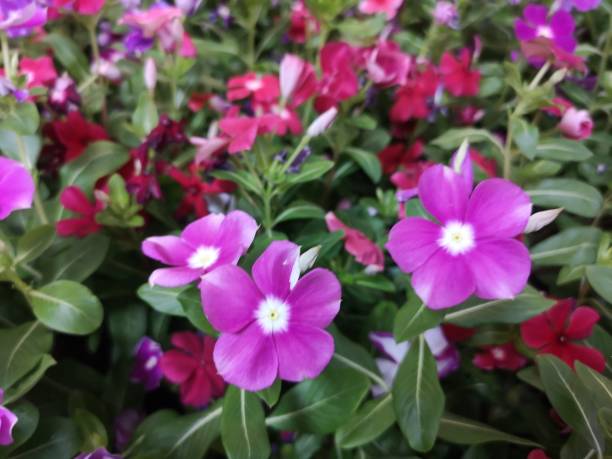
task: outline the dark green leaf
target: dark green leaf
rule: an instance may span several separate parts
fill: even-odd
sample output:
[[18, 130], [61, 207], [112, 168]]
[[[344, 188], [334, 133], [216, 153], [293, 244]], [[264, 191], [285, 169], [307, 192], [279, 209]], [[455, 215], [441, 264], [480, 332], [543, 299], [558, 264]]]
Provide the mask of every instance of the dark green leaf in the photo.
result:
[[9, 452], [16, 449], [32, 437], [38, 425], [40, 416], [38, 408], [24, 399], [14, 406], [10, 406], [11, 411], [17, 416], [18, 421], [13, 430], [13, 438], [14, 442], [10, 446]]
[[216, 170], [212, 174], [213, 176], [220, 179], [227, 180], [231, 181], [257, 195], [261, 195], [263, 191], [260, 182], [248, 172], [244, 171]]
[[542, 266], [574, 266], [594, 263], [596, 257], [598, 244], [601, 237], [601, 230], [593, 227], [571, 227], [537, 244], [531, 248], [531, 257], [534, 264]]
[[38, 363], [33, 369], [9, 388], [5, 393], [5, 403], [10, 403], [20, 399], [36, 385], [44, 375], [48, 369], [56, 364], [55, 359], [47, 354], [43, 354]]
[[70, 458], [74, 457], [79, 450], [80, 442], [79, 436], [76, 427], [72, 421], [66, 418], [49, 416], [43, 416], [34, 434], [23, 446], [19, 448], [11, 455], [11, 459], [51, 459]]
[[430, 309], [423, 303], [419, 299], [414, 293], [406, 305], [401, 308], [395, 318], [393, 332], [396, 341], [400, 342], [412, 339], [427, 330], [434, 327], [440, 323], [444, 317], [444, 312], [436, 311]]
[[586, 275], [589, 282], [595, 291], [604, 298], [607, 302], [612, 303], [612, 267], [608, 266], [598, 266], [595, 265], [586, 267]]
[[384, 397], [366, 402], [353, 416], [349, 421], [336, 432], [335, 439], [337, 444], [343, 448], [354, 448], [369, 443], [374, 440], [387, 430], [395, 421], [395, 417], [391, 395], [387, 393]]
[[186, 316], [182, 305], [179, 300], [179, 296], [185, 289], [184, 287], [172, 288], [168, 288], [157, 286], [152, 286], [148, 284], [143, 284], [137, 291], [137, 295], [144, 301], [157, 311], [162, 313], [182, 317]]
[[274, 223], [276, 225], [284, 221], [300, 219], [324, 219], [325, 214], [322, 208], [316, 205], [306, 202], [297, 202], [292, 205], [281, 212], [277, 217]]
[[39, 114], [35, 104], [30, 103], [25, 103], [21, 104], [17, 104], [2, 121], [2, 127], [12, 131], [19, 135], [23, 136], [32, 135], [36, 133], [38, 129], [40, 121]]
[[99, 141], [90, 144], [83, 154], [76, 159], [66, 164], [61, 170], [62, 187], [73, 185], [77, 186], [86, 191], [91, 190], [97, 180], [118, 170], [129, 158], [127, 150], [122, 145], [107, 141]]
[[457, 129], [452, 129], [448, 130], [443, 134], [435, 139], [432, 143], [435, 145], [447, 150], [453, 149], [459, 147], [465, 139], [471, 144], [483, 142], [488, 142], [496, 146], [499, 150], [503, 150], [503, 147], [497, 139], [488, 131], [483, 129], [467, 128], [461, 128]]
[[79, 431], [80, 436], [83, 440], [81, 444], [81, 450], [86, 451], [92, 451], [100, 447], [106, 446], [108, 442], [108, 435], [103, 423], [92, 413], [86, 410], [80, 409], [76, 409], [72, 416]]
[[85, 280], [97, 270], [105, 260], [110, 244], [110, 239], [102, 234], [94, 234], [81, 239], [65, 239], [61, 241], [56, 250], [55, 244], [46, 254], [41, 260], [41, 270], [43, 274], [43, 282], [49, 282], [61, 279], [81, 282]]
[[277, 378], [272, 386], [256, 393], [270, 408], [276, 405], [280, 397], [282, 385], [280, 378]]
[[531, 160], [535, 157], [537, 153], [536, 149], [538, 145], [539, 137], [539, 132], [537, 127], [527, 123], [524, 119], [518, 118], [513, 118], [511, 125], [512, 134], [514, 141], [525, 156]]
[[55, 237], [55, 228], [51, 225], [42, 225], [32, 229], [19, 238], [17, 245], [17, 251], [15, 259], [15, 263], [21, 263], [28, 262], [35, 259], [43, 253], [52, 243]]
[[217, 336], [218, 334], [214, 329], [204, 314], [201, 299], [200, 289], [195, 288], [189, 288], [179, 293], [178, 300], [182, 307], [184, 314], [193, 325], [206, 334], [212, 336]]
[[597, 407], [612, 407], [612, 381], [602, 374], [585, 365], [578, 361], [574, 362], [576, 374], [584, 387], [585, 387], [595, 402]]
[[558, 161], [583, 161], [592, 157], [593, 153], [581, 142], [567, 139], [548, 139], [541, 142], [537, 147], [536, 152], [536, 156], [546, 159]]
[[157, 126], [159, 119], [156, 105], [151, 95], [147, 92], [142, 92], [138, 100], [138, 104], [132, 116], [132, 122], [140, 135], [143, 137], [149, 134], [151, 130]]
[[546, 179], [542, 181], [536, 186], [526, 190], [535, 205], [547, 208], [563, 208], [568, 212], [585, 217], [595, 217], [600, 212], [603, 201], [601, 194], [596, 188], [583, 182], [571, 179], [553, 178], [555, 179]]
[[287, 183], [290, 185], [294, 185], [320, 179], [334, 166], [334, 162], [324, 159], [315, 158], [306, 162], [298, 173], [294, 174], [289, 174], [287, 177]]
[[370, 178], [374, 183], [378, 183], [382, 176], [382, 170], [380, 162], [376, 154], [356, 148], [350, 148], [346, 149], [346, 152], [361, 168]]
[[77, 44], [69, 38], [57, 32], [45, 35], [44, 41], [50, 44], [53, 50], [53, 54], [59, 61], [70, 73], [74, 77], [78, 80], [83, 80], [89, 76], [89, 65], [87, 57], [83, 53]]

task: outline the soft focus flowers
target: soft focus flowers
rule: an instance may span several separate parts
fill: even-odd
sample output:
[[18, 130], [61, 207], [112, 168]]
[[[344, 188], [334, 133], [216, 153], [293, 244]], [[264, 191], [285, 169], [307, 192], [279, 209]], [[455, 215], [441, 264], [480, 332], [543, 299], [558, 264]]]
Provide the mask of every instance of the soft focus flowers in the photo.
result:
[[392, 174], [402, 167], [409, 170], [422, 156], [424, 148], [423, 142], [418, 140], [408, 147], [400, 143], [393, 143], [386, 147], [377, 154], [382, 167], [383, 173], [388, 174]]
[[587, 110], [578, 110], [574, 107], [570, 107], [565, 110], [560, 123], [559, 126], [560, 131], [567, 137], [576, 140], [583, 140], [591, 136], [594, 125], [592, 118]]
[[359, 4], [359, 9], [362, 13], [369, 14], [375, 14], [384, 13], [389, 20], [394, 18], [396, 15], [404, 0], [362, 0]]
[[112, 454], [108, 452], [105, 448], [101, 447], [91, 452], [83, 452], [78, 455], [73, 459], [122, 459], [122, 456], [117, 454]]
[[551, 459], [545, 452], [544, 450], [540, 449], [533, 449], [535, 450], [531, 450], [527, 457], [527, 459]]
[[447, 1], [437, 1], [432, 14], [434, 21], [438, 24], [453, 27], [457, 26], [458, 15], [458, 11], [456, 6], [453, 2]]
[[521, 337], [529, 347], [536, 349], [538, 354], [553, 354], [573, 368], [575, 361], [579, 361], [602, 373], [605, 367], [605, 359], [603, 354], [595, 348], [575, 343], [587, 338], [592, 334], [593, 328], [600, 318], [599, 314], [593, 308], [582, 306], [575, 308], [575, 301], [571, 299], [559, 300], [551, 309], [528, 320], [521, 324]]
[[[391, 333], [387, 332], [373, 332], [369, 334], [370, 342], [378, 349], [383, 356], [376, 358], [376, 364], [387, 385], [391, 387], [399, 366], [412, 344], [408, 341], [397, 343]], [[444, 333], [440, 327], [435, 327], [424, 332], [424, 337], [426, 342], [436, 361], [439, 377], [444, 378], [459, 368], [460, 362], [460, 357], [457, 348], [451, 343], [447, 339]], [[375, 397], [385, 392], [384, 388], [378, 386], [373, 386], [372, 391]]]
[[172, 267], [154, 270], [149, 279], [149, 284], [167, 287], [174, 287], [186, 285], [218, 267], [227, 264], [235, 264], [246, 251], [253, 241], [257, 228], [257, 224], [253, 218], [244, 212], [240, 211], [233, 211], [226, 215], [220, 214], [211, 214], [188, 225], [182, 232], [180, 236], [160, 236], [147, 238], [142, 244], [142, 252], [149, 257]]
[[14, 427], [18, 420], [17, 416], [14, 413], [4, 406], [1, 405], [4, 399], [4, 391], [0, 388], [0, 445], [5, 446], [9, 445], [13, 443], [13, 439], [12, 432]]
[[317, 117], [311, 124], [308, 128], [306, 132], [307, 136], [311, 137], [315, 137], [321, 135], [331, 126], [335, 119], [339, 111], [334, 107], [332, 107]]
[[4, 1], [0, 2], [0, 31], [6, 31], [11, 36], [21, 36], [29, 34], [35, 28], [44, 25], [47, 20], [47, 8], [44, 3], [37, 0], [15, 0], [11, 1]]
[[76, 186], [69, 186], [64, 189], [60, 196], [60, 202], [64, 208], [78, 215], [77, 216], [61, 220], [57, 222], [56, 227], [57, 233], [61, 236], [65, 237], [70, 236], [83, 237], [97, 232], [101, 229], [101, 225], [96, 222], [96, 215], [104, 209], [104, 203], [94, 197], [94, 202], [92, 203], [81, 189]]
[[193, 332], [180, 332], [172, 334], [171, 341], [175, 349], [165, 352], [161, 360], [161, 368], [165, 377], [173, 383], [180, 385], [180, 394], [182, 403], [189, 406], [198, 407], [206, 406], [212, 399], [222, 396], [225, 390], [225, 382], [218, 374], [213, 359], [213, 350], [215, 346], [215, 340], [207, 336], [203, 336]]
[[439, 83], [439, 78], [433, 66], [429, 65], [421, 69], [412, 71], [406, 83], [398, 88], [395, 95], [395, 100], [390, 112], [390, 117], [393, 122], [405, 122], [414, 119], [425, 119], [431, 114], [431, 100], [436, 93]]
[[299, 263], [300, 247], [288, 241], [276, 241], [271, 243], [253, 265], [252, 278], [241, 268], [231, 265], [222, 266], [204, 276], [200, 285], [205, 314], [213, 326], [221, 332], [214, 351], [215, 364], [222, 377], [229, 383], [250, 391], [256, 391], [271, 386], [277, 377], [294, 382], [317, 377], [329, 363], [334, 351], [333, 337], [323, 329], [332, 322], [339, 310], [341, 298], [341, 287], [335, 275], [326, 269], [316, 268], [299, 279], [300, 271]]
[[52, 3], [54, 7], [71, 11], [75, 12], [82, 15], [94, 15], [98, 13], [103, 7], [105, 3], [105, 0], [53, 0]]
[[495, 178], [482, 181], [472, 192], [472, 177], [471, 162], [464, 160], [463, 175], [443, 165], [435, 165], [426, 170], [419, 179], [418, 192], [423, 206], [438, 222], [415, 217], [403, 219], [392, 228], [386, 246], [394, 260], [402, 270], [412, 274], [412, 286], [427, 306], [433, 309], [448, 308], [460, 303], [473, 294], [483, 299], [497, 299], [512, 298], [524, 289], [531, 267], [529, 252], [523, 244], [515, 239], [524, 229], [531, 213], [531, 202], [526, 193], [510, 181]]
[[228, 90], [227, 95], [228, 101], [234, 101], [251, 97], [254, 102], [269, 103], [274, 101], [280, 96], [279, 81], [275, 75], [261, 75], [251, 72], [243, 75], [232, 77], [227, 84]]
[[358, 62], [356, 50], [350, 45], [344, 42], [329, 42], [321, 49], [320, 58], [322, 76], [319, 86], [319, 93], [315, 101], [315, 107], [318, 112], [323, 112], [343, 101], [352, 97], [358, 93], [359, 87], [359, 83], [356, 71]]
[[527, 362], [527, 358], [520, 354], [516, 349], [513, 343], [509, 342], [501, 345], [486, 346], [473, 357], [473, 364], [477, 367], [486, 371], [491, 371], [495, 369], [503, 369], [505, 370], [516, 371], [524, 366]]
[[539, 38], [543, 38], [551, 40], [554, 44], [569, 53], [573, 52], [576, 47], [576, 42], [573, 36], [575, 25], [573, 18], [568, 12], [561, 10], [556, 11], [549, 18], [549, 11], [546, 6], [533, 4], [528, 4], [523, 11], [523, 18], [515, 20], [515, 31], [517, 38], [521, 41], [529, 41]]
[[573, 7], [579, 11], [584, 12], [592, 10], [598, 8], [601, 3], [601, 0], [557, 0], [557, 3], [561, 9], [571, 11]]
[[145, 336], [139, 342], [136, 347], [134, 357], [134, 361], [130, 378], [131, 382], [142, 384], [147, 391], [158, 388], [162, 377], [162, 371], [160, 365], [160, 361], [162, 354], [161, 346], [155, 341], [150, 338]]
[[59, 146], [62, 151], [63, 162], [68, 162], [75, 159], [80, 156], [91, 143], [102, 140], [108, 140], [108, 135], [105, 129], [100, 125], [90, 122], [78, 111], [72, 111], [63, 119], [54, 121], [46, 125], [44, 129], [45, 134], [50, 138], [54, 146]]
[[303, 0], [295, 0], [291, 8], [290, 25], [287, 34], [289, 39], [294, 42], [299, 44], [304, 43], [308, 39], [319, 32], [320, 28], [320, 24], [308, 9]]
[[365, 61], [365, 65], [369, 78], [376, 84], [383, 87], [387, 87], [397, 85], [402, 85], [406, 83], [408, 74], [412, 65], [412, 57], [402, 52], [398, 44], [389, 40], [378, 42], [376, 46], [366, 49], [363, 56]]
[[454, 96], [474, 96], [478, 94], [480, 82], [480, 71], [471, 69], [472, 56], [469, 50], [464, 48], [456, 59], [450, 52], [445, 52], [441, 58], [440, 67], [440, 72], [442, 76], [442, 81], [446, 89]]
[[354, 256], [357, 261], [366, 267], [367, 272], [374, 273], [384, 270], [384, 255], [381, 248], [367, 238], [365, 234], [358, 230], [350, 227], [345, 224], [332, 212], [328, 212], [325, 217], [325, 221], [330, 232], [344, 231], [344, 245], [347, 252]]
[[291, 101], [292, 106], [299, 106], [311, 97], [315, 92], [317, 88], [317, 84], [316, 75], [313, 66], [308, 62], [293, 54], [286, 54], [281, 62], [279, 74], [280, 88], [280, 93], [284, 101]]
[[32, 206], [35, 190], [34, 182], [29, 172], [20, 162], [4, 157], [0, 157], [0, 220], [8, 217], [15, 210], [27, 209]]

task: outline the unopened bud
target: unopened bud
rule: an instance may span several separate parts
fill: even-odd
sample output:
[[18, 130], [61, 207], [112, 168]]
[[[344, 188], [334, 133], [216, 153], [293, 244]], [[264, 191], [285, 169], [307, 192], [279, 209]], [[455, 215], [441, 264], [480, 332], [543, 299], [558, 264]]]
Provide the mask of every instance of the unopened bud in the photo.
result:
[[306, 134], [310, 137], [315, 137], [320, 135], [324, 133], [331, 125], [335, 119], [337, 115], [338, 111], [336, 107], [332, 107], [317, 117], [308, 128]]
[[150, 92], [154, 91], [156, 85], [157, 75], [156, 65], [154, 59], [150, 57], [145, 60], [143, 73], [145, 86]]

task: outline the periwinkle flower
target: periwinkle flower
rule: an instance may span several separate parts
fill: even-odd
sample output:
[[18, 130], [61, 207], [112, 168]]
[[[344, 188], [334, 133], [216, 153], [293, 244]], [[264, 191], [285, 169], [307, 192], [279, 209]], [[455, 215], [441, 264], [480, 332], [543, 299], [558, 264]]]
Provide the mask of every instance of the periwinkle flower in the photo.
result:
[[[11, 411], [7, 408], [0, 405], [0, 446], [5, 446], [9, 445], [13, 443], [12, 431], [14, 427], [18, 420], [17, 416]], [[0, 388], [0, 404], [3, 402], [4, 396], [4, 391]]]
[[133, 382], [142, 384], [147, 391], [155, 389], [159, 386], [163, 375], [160, 363], [161, 358], [163, 353], [160, 344], [145, 336], [141, 339], [136, 347], [133, 368], [129, 379]]
[[35, 190], [34, 182], [29, 172], [20, 162], [4, 157], [0, 157], [0, 220], [4, 219], [10, 215], [14, 210], [26, 209], [30, 208], [32, 204]]
[[555, 11], [549, 18], [549, 9], [545, 6], [541, 5], [529, 4], [523, 11], [523, 18], [515, 20], [515, 31], [517, 38], [521, 41], [529, 41], [539, 38], [543, 38], [551, 40], [557, 46], [567, 52], [572, 53], [576, 47], [576, 42], [573, 36], [575, 27], [575, 23], [572, 17], [567, 11], [561, 10]]

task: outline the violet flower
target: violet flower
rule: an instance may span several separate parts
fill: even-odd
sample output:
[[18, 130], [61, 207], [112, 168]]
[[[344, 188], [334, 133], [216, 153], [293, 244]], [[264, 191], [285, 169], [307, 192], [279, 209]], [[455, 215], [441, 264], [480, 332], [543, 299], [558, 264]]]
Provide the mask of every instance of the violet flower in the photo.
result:
[[7, 218], [14, 210], [26, 209], [30, 208], [32, 204], [35, 190], [34, 182], [29, 172], [20, 162], [4, 157], [0, 156], [0, 220]]
[[[382, 376], [388, 387], [391, 387], [399, 366], [406, 355], [411, 345], [411, 341], [405, 341], [397, 344], [391, 332], [371, 332], [369, 337], [374, 346], [381, 352], [382, 356], [375, 360], [378, 368]], [[436, 361], [439, 377], [443, 378], [447, 376], [458, 369], [460, 365], [460, 356], [458, 351], [454, 345], [448, 341], [440, 326], [425, 331], [424, 337]], [[384, 388], [378, 385], [372, 386], [372, 392], [374, 396], [379, 396], [386, 392]]]
[[599, 7], [601, 3], [601, 0], [556, 0], [556, 6], [560, 9], [570, 11], [574, 8], [582, 12], [590, 11]]
[[520, 41], [527, 42], [539, 38], [545, 38], [550, 40], [558, 47], [567, 52], [572, 53], [576, 47], [576, 42], [573, 36], [575, 27], [575, 23], [572, 17], [567, 11], [561, 10], [554, 12], [549, 18], [549, 11], [546, 6], [531, 4], [526, 6], [523, 12], [523, 18], [515, 20], [515, 32], [517, 37]]
[[47, 8], [40, 0], [5, 0], [0, 2], [0, 31], [5, 31], [10, 37], [22, 36], [31, 33], [34, 28], [44, 25], [47, 20]]
[[138, 343], [135, 350], [134, 365], [130, 376], [130, 380], [135, 383], [139, 383], [144, 385], [145, 390], [149, 391], [158, 388], [163, 375], [160, 364], [160, 360], [163, 353], [160, 345], [153, 340], [145, 336]]
[[127, 409], [119, 414], [115, 419], [114, 425], [115, 439], [115, 445], [117, 449], [121, 451], [125, 450], [131, 441], [134, 433], [144, 417], [141, 413], [134, 409]]
[[[5, 446], [9, 445], [13, 443], [12, 431], [14, 427], [18, 420], [17, 416], [7, 408], [1, 405], [0, 406], [0, 445]], [[3, 401], [4, 397], [4, 391], [0, 388], [0, 405]]]

